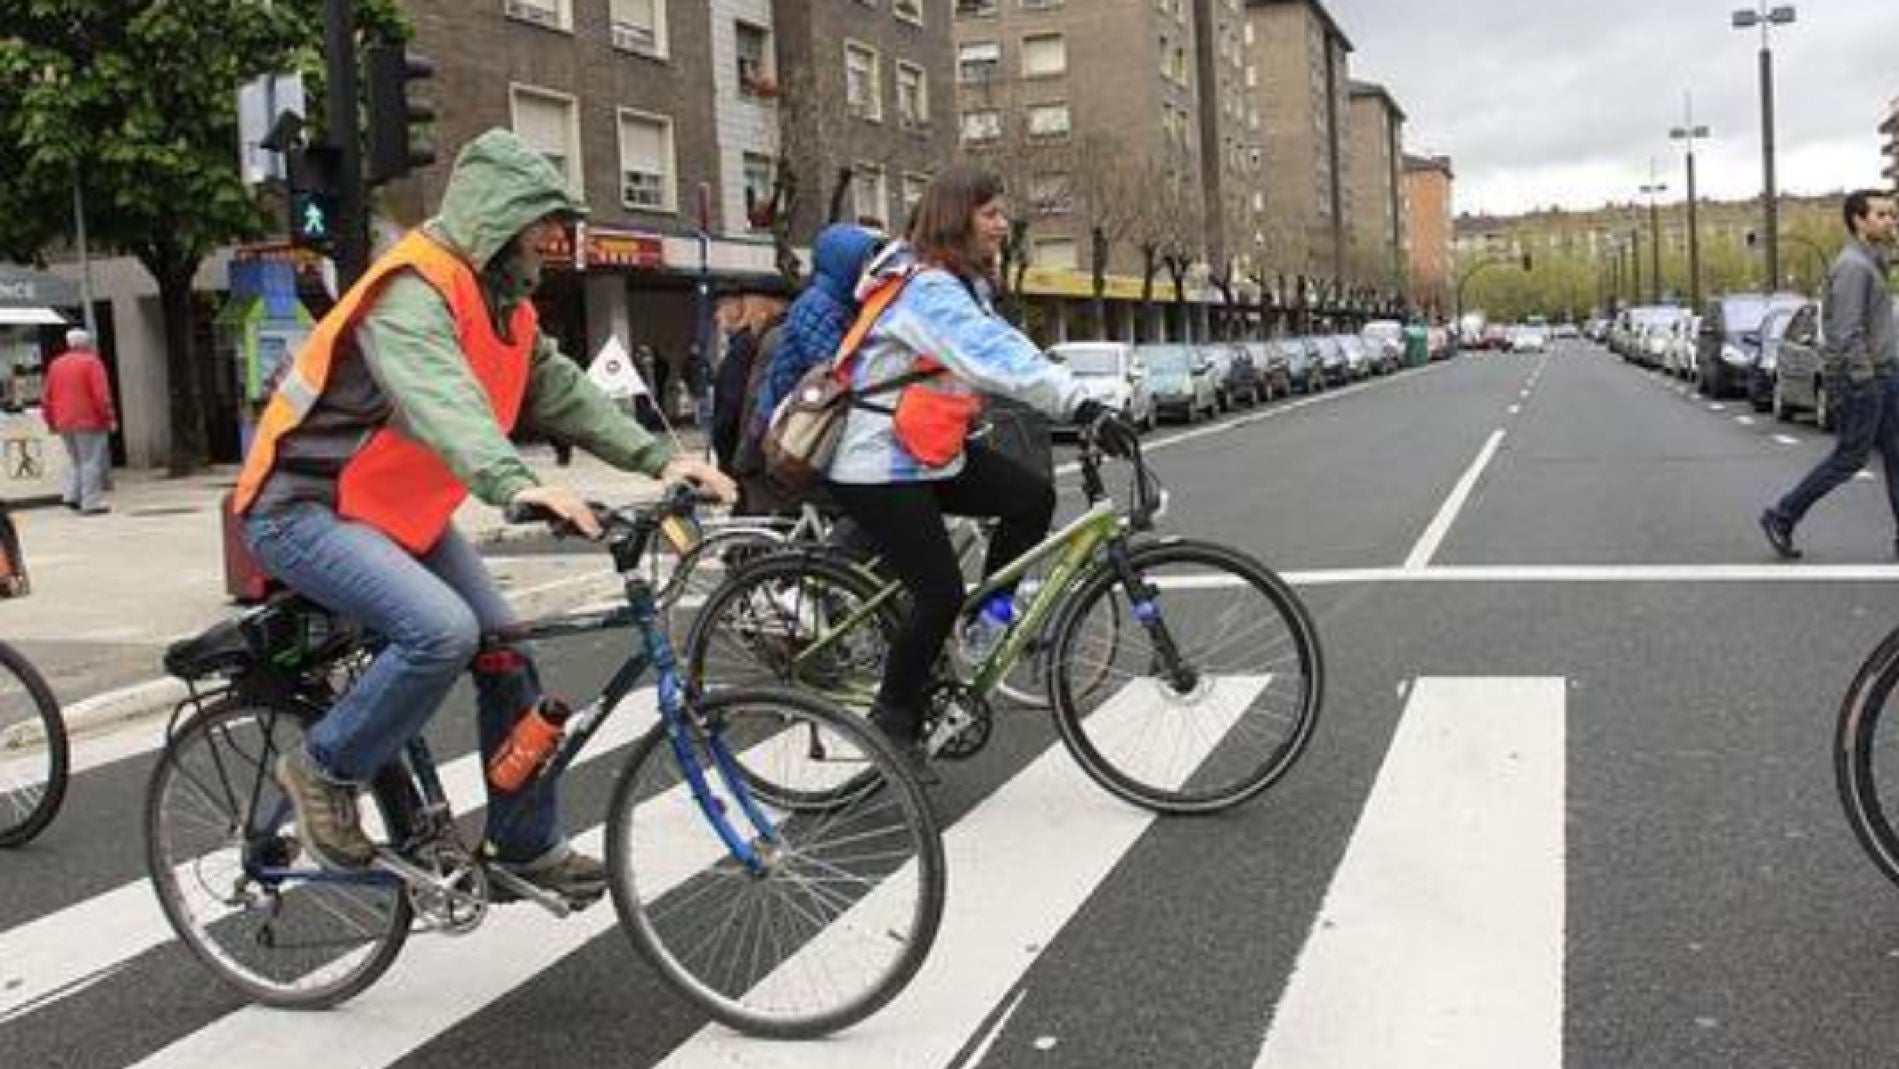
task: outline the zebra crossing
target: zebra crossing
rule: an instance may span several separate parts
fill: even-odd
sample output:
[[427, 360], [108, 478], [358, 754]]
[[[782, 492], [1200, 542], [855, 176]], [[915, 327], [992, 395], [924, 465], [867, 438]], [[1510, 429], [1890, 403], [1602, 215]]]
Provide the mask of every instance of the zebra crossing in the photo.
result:
[[[1400, 725], [1318, 916], [1289, 920], [1311, 931], [1276, 1006], [1261, 998], [1267, 978], [1245, 993], [1256, 1066], [1549, 1065], [1561, 1064], [1563, 682], [1559, 679], [1423, 679], [1411, 686]], [[559, 921], [533, 909], [499, 909], [476, 935], [412, 939], [392, 971], [367, 992], [332, 1012], [292, 1013], [245, 1005], [216, 986], [172, 939], [145, 880], [138, 878], [0, 931], [0, 1051], [39, 1051], [45, 1064], [194, 1067], [274, 1062], [345, 1067], [482, 1063], [485, 1046], [473, 1036], [503, 1027], [528, 1045], [573, 976], [610, 976], [650, 998], [665, 998], [605, 906]], [[646, 1048], [597, 1061], [562, 1054], [561, 1064], [784, 1067], [987, 1066], [1059, 1052], [1059, 1035], [1028, 1044], [997, 1044], [1026, 995], [1025, 976], [1067, 937], [1091, 898], [1112, 881], [1154, 878], [1124, 868], [1143, 836], [1167, 836], [1169, 822], [1114, 800], [1090, 782], [1060, 745], [1047, 746], [946, 828], [951, 888], [941, 936], [921, 973], [895, 1002], [858, 1027], [817, 1044], [755, 1041], [667, 1009], [668, 1027], [644, 1030], [637, 1003], [597, 1025], [608, 1034], [642, 1035]], [[102, 1050], [85, 1040], [57, 1055], [43, 1045], [62, 1019], [110, 1021], [113, 1033], [138, 1036], [139, 1048]], [[653, 722], [651, 691], [628, 700], [638, 707], [611, 719], [587, 757], [609, 760]], [[460, 809], [480, 804], [479, 770], [471, 754], [443, 765], [444, 783]], [[1387, 953], [1395, 928], [1435, 934], [1424, 965], [1406, 970]], [[600, 849], [597, 826], [577, 837], [582, 848]], [[704, 860], [681, 856], [681, 878]], [[561, 1013], [561, 1028], [591, 1026]], [[664, 1048], [649, 1046], [654, 1033], [670, 1035]]]

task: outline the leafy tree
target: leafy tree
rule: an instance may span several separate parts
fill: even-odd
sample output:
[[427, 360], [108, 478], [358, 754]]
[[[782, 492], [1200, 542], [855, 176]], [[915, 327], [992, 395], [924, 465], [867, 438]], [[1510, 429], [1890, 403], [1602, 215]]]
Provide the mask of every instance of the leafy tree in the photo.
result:
[[[163, 316], [171, 408], [171, 472], [181, 475], [201, 465], [207, 454], [203, 405], [212, 368], [192, 352], [192, 279], [205, 259], [223, 244], [262, 237], [269, 222], [237, 172], [236, 90], [240, 83], [262, 73], [300, 68], [317, 75], [321, 69], [321, 0], [12, 0], [0, 28], [0, 257], [43, 264], [48, 249], [73, 242], [71, 208], [74, 187], [83, 190], [91, 244], [135, 257], [158, 284]], [[400, 34], [400, 16], [392, 0], [357, 0], [358, 31]], [[322, 100], [320, 77], [311, 98]]]

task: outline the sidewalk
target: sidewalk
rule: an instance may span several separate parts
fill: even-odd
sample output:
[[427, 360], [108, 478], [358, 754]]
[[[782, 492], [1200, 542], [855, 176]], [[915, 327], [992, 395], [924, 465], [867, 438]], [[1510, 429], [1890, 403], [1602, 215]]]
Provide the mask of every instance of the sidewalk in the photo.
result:
[[[155, 472], [116, 472], [110, 514], [83, 517], [56, 504], [14, 512], [32, 585], [30, 596], [0, 601], [0, 637], [24, 651], [52, 684], [74, 733], [107, 729], [124, 721], [168, 711], [184, 690], [159, 667], [164, 648], [239, 610], [225, 595], [218, 500], [234, 485], [237, 468], [224, 467], [176, 480]], [[566, 553], [508, 555], [507, 542], [545, 535], [541, 525], [508, 527], [497, 510], [470, 498], [455, 516], [458, 529], [478, 543], [503, 589], [524, 615], [552, 612], [612, 596], [618, 587], [604, 554]], [[550, 449], [530, 445], [522, 454], [545, 481], [569, 486], [588, 498], [621, 505], [653, 499], [658, 483], [614, 469], [577, 450], [569, 467], [557, 467]]]

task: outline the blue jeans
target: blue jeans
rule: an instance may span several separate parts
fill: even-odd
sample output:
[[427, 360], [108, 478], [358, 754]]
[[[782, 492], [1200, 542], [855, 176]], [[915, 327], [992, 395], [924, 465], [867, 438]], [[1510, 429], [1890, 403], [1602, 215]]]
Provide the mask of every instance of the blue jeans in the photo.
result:
[[1882, 376], [1863, 383], [1845, 383], [1838, 413], [1838, 438], [1834, 451], [1773, 507], [1791, 526], [1797, 523], [1819, 499], [1862, 469], [1876, 446], [1882, 457], [1889, 504], [1898, 529], [1899, 526], [1899, 436], [1899, 376]]
[[[361, 783], [398, 758], [409, 739], [418, 735], [464, 669], [468, 669], [484, 635], [492, 635], [514, 622], [514, 614], [472, 546], [452, 526], [426, 555], [417, 558], [373, 527], [345, 520], [328, 508], [308, 503], [248, 518], [244, 533], [251, 550], [270, 573], [305, 596], [383, 636], [389, 642], [357, 682], [309, 731], [308, 754], [323, 773], [342, 782]], [[501, 860], [526, 861], [540, 856], [560, 841], [553, 790], [543, 790], [540, 804], [529, 808], [522, 794], [501, 793], [489, 786], [488, 835]], [[541, 696], [530, 661], [509, 672], [475, 672], [480, 749], [484, 767], [507, 736], [519, 712]]]

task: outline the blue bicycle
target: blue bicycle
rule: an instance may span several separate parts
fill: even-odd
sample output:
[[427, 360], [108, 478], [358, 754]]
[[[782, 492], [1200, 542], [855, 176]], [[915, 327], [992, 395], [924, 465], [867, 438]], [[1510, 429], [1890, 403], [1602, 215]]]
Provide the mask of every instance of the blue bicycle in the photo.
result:
[[[627, 753], [603, 823], [610, 891], [624, 931], [668, 983], [718, 1021], [747, 1033], [786, 1038], [818, 1036], [857, 1022], [893, 998], [919, 969], [937, 933], [944, 899], [945, 866], [937, 822], [908, 764], [859, 719], [810, 694], [761, 687], [703, 696], [683, 689], [640, 562], [663, 521], [690, 517], [699, 501], [679, 487], [654, 507], [596, 510], [625, 592], [624, 606], [524, 623], [509, 642], [633, 629], [639, 639], [597, 699], [574, 712], [559, 746], [526, 790], [546, 790], [615, 713], [656, 719]], [[186, 946], [218, 977], [258, 1003], [291, 1008], [329, 1007], [364, 990], [391, 966], [412, 928], [460, 935], [477, 928], [495, 903], [525, 899], [561, 917], [589, 903], [563, 900], [512, 875], [457, 833], [450, 796], [474, 789], [481, 770], [472, 758], [439, 769], [420, 737], [366, 789], [365, 826], [379, 845], [377, 862], [361, 871], [320, 868], [298, 841], [289, 805], [269, 770], [362, 670], [374, 642], [306, 599], [282, 597], [168, 650], [166, 669], [191, 684], [149, 785], [145, 810], [147, 861], [164, 913]], [[645, 711], [633, 688], [650, 666], [657, 671], [657, 708]]]

